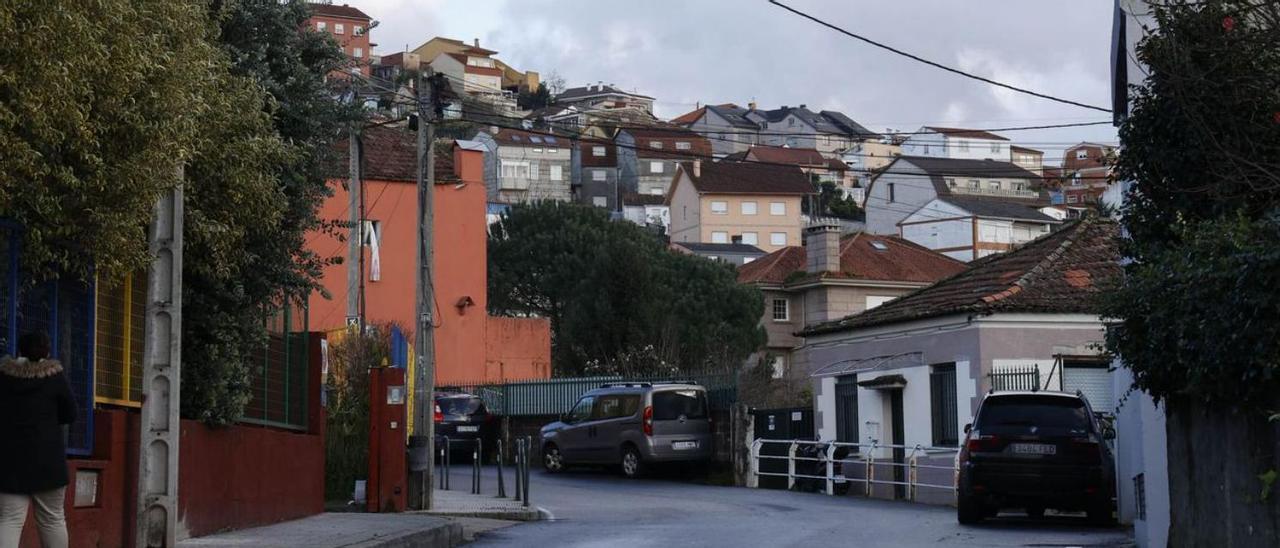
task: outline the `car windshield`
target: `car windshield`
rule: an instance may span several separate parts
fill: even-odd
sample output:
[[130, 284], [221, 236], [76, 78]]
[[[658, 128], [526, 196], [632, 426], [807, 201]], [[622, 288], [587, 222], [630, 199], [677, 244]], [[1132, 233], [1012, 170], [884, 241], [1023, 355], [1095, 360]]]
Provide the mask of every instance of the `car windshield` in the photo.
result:
[[688, 419], [702, 419], [707, 417], [705, 393], [700, 390], [672, 390], [668, 391], [658, 391], [653, 394], [653, 419], [658, 420], [675, 420], [682, 416]]
[[978, 428], [983, 431], [1004, 430], [1019, 430], [1031, 427], [1044, 430], [1048, 433], [1054, 431], [1067, 431], [1073, 433], [1087, 432], [1090, 428], [1090, 422], [1084, 401], [1074, 398], [1031, 396], [1012, 396], [988, 399], [984, 404], [978, 422]]
[[437, 399], [437, 403], [440, 407], [443, 414], [448, 415], [471, 415], [483, 412], [483, 402], [480, 398], [472, 397], [446, 397]]

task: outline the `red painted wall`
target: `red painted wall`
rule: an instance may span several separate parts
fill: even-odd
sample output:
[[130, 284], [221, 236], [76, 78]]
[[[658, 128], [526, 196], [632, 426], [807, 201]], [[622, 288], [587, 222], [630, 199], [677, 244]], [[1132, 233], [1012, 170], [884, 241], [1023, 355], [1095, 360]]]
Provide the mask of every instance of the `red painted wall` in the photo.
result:
[[[487, 244], [486, 191], [483, 180], [483, 153], [454, 148], [454, 173], [463, 182], [435, 185], [434, 278], [436, 314], [435, 345], [438, 384], [503, 379], [547, 377], [550, 367], [536, 368], [533, 363], [550, 364], [550, 324], [544, 319], [491, 318], [487, 316]], [[365, 249], [365, 291], [367, 322], [397, 322], [409, 333], [413, 333], [416, 274], [416, 185], [411, 180], [365, 180], [366, 219], [380, 222], [380, 281], [371, 280], [371, 250]], [[334, 264], [323, 269], [322, 282], [332, 298], [326, 299], [317, 292], [310, 300], [309, 325], [312, 330], [327, 331], [345, 326], [347, 264]], [[321, 220], [349, 220], [348, 193], [340, 179], [329, 182], [334, 194], [321, 206]], [[315, 233], [310, 237], [308, 247], [323, 257], [346, 256], [347, 244], [331, 234]], [[512, 376], [502, 377], [504, 369], [503, 363]], [[487, 334], [495, 328], [499, 333]]]

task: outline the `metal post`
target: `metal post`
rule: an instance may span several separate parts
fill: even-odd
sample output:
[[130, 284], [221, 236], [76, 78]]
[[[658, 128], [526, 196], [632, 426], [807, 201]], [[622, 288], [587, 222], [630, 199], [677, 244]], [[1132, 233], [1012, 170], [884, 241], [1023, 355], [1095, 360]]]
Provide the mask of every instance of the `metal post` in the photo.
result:
[[523, 453], [522, 440], [518, 438], [515, 440], [514, 455], [514, 469], [515, 491], [515, 497], [516, 501], [522, 500], [523, 493], [522, 484], [522, 465]]
[[530, 470], [529, 461], [529, 456], [531, 452], [531, 438], [527, 437], [525, 439], [525, 462], [523, 472], [524, 494], [523, 506], [528, 508], [530, 501], [530, 495], [529, 474]]
[[788, 466], [788, 471], [787, 486], [788, 490], [794, 489], [795, 483], [795, 456], [797, 445], [793, 440], [789, 445], [787, 460]]
[[[434, 441], [434, 423], [432, 415], [434, 397], [435, 365], [433, 328], [434, 324], [433, 312], [434, 300], [432, 282], [433, 256], [433, 215], [435, 172], [434, 135], [435, 131], [434, 116], [435, 112], [433, 78], [419, 76], [417, 109], [419, 125], [417, 140], [418, 167], [417, 180], [417, 205], [418, 213], [415, 323], [415, 350], [418, 362], [415, 371], [414, 388], [415, 414], [413, 435], [410, 440], [410, 449], [431, 455]], [[430, 465], [411, 471], [410, 486], [418, 486], [418, 497], [413, 501], [416, 509], [428, 510], [432, 508]]]
[[828, 445], [826, 453], [827, 460], [826, 465], [826, 490], [828, 495], [834, 495], [834, 458], [836, 446], [834, 443]]
[[909, 460], [908, 480], [909, 486], [908, 493], [910, 501], [915, 501], [917, 496], [918, 467], [917, 456], [914, 450]]
[[148, 274], [143, 371], [143, 402], [141, 411], [136, 536], [136, 547], [175, 547], [178, 515], [179, 427], [181, 364], [183, 232], [184, 215], [183, 170], [179, 167], [176, 186], [159, 199], [155, 206], [149, 237], [149, 249], [154, 259]]
[[866, 462], [866, 482], [865, 497], [871, 497], [872, 495], [874, 480], [874, 469], [875, 453], [877, 444], [873, 439]]
[[503, 441], [500, 439], [497, 440], [497, 464], [496, 468], [497, 472], [497, 496], [500, 498], [505, 498], [506, 496], [504, 479], [502, 466], [503, 456]]
[[446, 475], [444, 471], [446, 465], [445, 448], [443, 445], [439, 449], [439, 453], [440, 457], [437, 465], [440, 469], [439, 480], [439, 485], [440, 489], [445, 489], [445, 479]]
[[445, 454], [443, 475], [444, 473], [444, 490], [450, 490], [451, 468], [451, 442], [447, 435], [444, 439], [444, 446]]
[[480, 449], [478, 441], [473, 449], [472, 474], [472, 494], [479, 494], [479, 482], [480, 464], [479, 466]]

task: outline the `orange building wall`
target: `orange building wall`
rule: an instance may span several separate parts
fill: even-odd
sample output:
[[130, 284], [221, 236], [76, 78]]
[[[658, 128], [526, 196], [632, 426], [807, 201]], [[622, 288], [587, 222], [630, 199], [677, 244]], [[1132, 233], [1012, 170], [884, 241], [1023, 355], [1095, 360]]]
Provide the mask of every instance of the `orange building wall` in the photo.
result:
[[[526, 363], [506, 367], [524, 378], [549, 375], [549, 366], [543, 365], [544, 374], [537, 375], [533, 363], [549, 364], [550, 345], [548, 321], [541, 319], [524, 319], [532, 326], [514, 331], [508, 328], [508, 319], [487, 317], [487, 256], [486, 191], [483, 181], [483, 153], [454, 148], [454, 166], [461, 183], [435, 185], [434, 284], [436, 293], [435, 338], [437, 384], [502, 379], [501, 368], [486, 367], [489, 361], [499, 362]], [[370, 249], [364, 249], [367, 323], [398, 322], [407, 335], [413, 333], [415, 301], [416, 188], [413, 182], [369, 180], [365, 182], [366, 219], [381, 222], [381, 280], [372, 282]], [[325, 300], [318, 292], [311, 297], [309, 316], [311, 330], [321, 332], [345, 326], [347, 264], [326, 266], [321, 280], [332, 297]], [[321, 207], [321, 220], [348, 219], [348, 194], [340, 180], [333, 180], [330, 185], [334, 193]], [[348, 245], [329, 234], [315, 233], [308, 247], [325, 257], [346, 256]], [[492, 325], [498, 325], [497, 344], [485, 335]]]
[[549, 378], [551, 373], [548, 351], [550, 347], [550, 323], [543, 318], [530, 318], [488, 317], [486, 345], [485, 378], [522, 379]]

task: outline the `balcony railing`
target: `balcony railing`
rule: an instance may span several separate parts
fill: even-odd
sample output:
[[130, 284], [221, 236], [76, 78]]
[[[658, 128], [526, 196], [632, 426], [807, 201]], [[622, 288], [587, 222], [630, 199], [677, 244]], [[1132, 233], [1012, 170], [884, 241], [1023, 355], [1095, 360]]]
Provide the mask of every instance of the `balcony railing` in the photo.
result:
[[951, 187], [951, 192], [955, 194], [1017, 198], [1035, 199], [1039, 196], [1038, 192], [1029, 190], [998, 189], [982, 188], [972, 188], [960, 186]]

